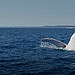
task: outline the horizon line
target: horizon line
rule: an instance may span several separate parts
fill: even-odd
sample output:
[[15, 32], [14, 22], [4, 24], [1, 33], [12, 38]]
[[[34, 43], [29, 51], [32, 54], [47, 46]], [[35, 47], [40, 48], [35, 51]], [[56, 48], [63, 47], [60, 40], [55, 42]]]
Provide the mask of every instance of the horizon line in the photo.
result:
[[55, 26], [60, 27], [64, 27], [62, 26], [66, 27], [67, 26], [72, 27], [73, 26], [74, 28], [75, 24], [68, 24], [70, 25], [66, 24], [67, 25], [63, 24], [60, 24], [62, 25], [58, 24], [56, 25], [45, 25], [33, 26], [35, 25], [31, 26], [19, 25], [12, 26], [14, 25], [10, 26], [6, 25], [2, 26], [0, 26], [0, 28], [30, 28], [43, 27], [57, 27]]
[[74, 26], [75, 24], [38, 24], [32, 25], [33, 24], [29, 25], [6, 25], [0, 26], [1, 27], [35, 27], [48, 26]]

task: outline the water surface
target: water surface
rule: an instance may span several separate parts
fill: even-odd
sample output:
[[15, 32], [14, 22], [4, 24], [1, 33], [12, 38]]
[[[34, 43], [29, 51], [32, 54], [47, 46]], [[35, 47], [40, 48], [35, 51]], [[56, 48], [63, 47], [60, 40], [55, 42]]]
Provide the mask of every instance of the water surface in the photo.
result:
[[25, 75], [54, 75], [67, 75], [71, 74], [71, 75], [75, 74], [75, 51], [67, 51], [52, 49], [41, 48], [40, 46], [41, 42], [41, 39], [46, 38], [53, 38], [61, 41], [67, 44], [68, 43], [71, 36], [75, 31], [75, 29], [71, 29], [57, 28], [1, 28], [0, 31], [0, 75], [22, 75], [20, 74]]

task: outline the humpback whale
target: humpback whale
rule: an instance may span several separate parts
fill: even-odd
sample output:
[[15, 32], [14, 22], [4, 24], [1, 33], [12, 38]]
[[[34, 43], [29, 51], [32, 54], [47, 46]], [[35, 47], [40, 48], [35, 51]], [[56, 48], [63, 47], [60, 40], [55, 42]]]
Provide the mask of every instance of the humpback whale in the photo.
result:
[[75, 50], [75, 33], [72, 34], [74, 35], [72, 35], [68, 44], [66, 44], [58, 40], [51, 38], [45, 38], [41, 40], [41, 47], [50, 48], [57, 49], [70, 50]]

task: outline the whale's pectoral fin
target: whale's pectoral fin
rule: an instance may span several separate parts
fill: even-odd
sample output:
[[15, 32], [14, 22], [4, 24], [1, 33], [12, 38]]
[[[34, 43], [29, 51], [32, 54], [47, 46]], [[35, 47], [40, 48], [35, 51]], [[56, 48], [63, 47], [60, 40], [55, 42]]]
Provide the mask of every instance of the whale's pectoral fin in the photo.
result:
[[75, 32], [71, 37], [69, 42], [65, 49], [70, 50], [75, 50]]

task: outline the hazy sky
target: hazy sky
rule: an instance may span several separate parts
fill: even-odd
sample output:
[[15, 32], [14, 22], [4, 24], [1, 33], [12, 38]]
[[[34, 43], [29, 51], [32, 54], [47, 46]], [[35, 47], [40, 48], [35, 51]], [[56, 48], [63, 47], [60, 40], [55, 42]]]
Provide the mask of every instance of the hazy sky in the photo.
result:
[[22, 25], [27, 26], [32, 26], [47, 25], [55, 25], [60, 24], [58, 25], [63, 24], [70, 24], [68, 25], [72, 24], [75, 25], [75, 0], [0, 0], [0, 26], [22, 26], [20, 25], [24, 26]]

